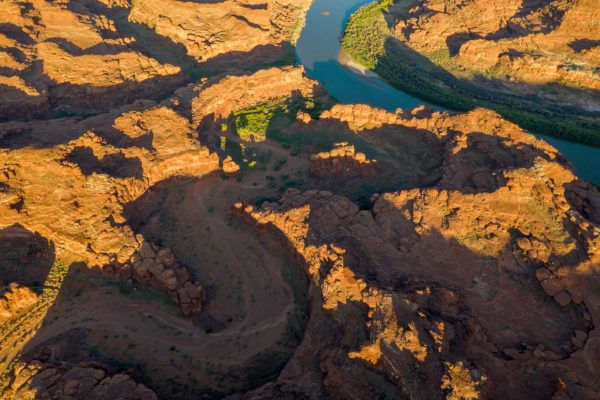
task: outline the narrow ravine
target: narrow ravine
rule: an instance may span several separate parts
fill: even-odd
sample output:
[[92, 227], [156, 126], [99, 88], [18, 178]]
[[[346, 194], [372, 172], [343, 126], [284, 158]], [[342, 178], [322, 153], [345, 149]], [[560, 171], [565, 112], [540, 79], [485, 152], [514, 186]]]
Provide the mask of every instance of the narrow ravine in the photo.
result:
[[[314, 0], [306, 18], [306, 23], [296, 47], [298, 58], [310, 77], [322, 83], [329, 92], [341, 103], [362, 103], [392, 111], [398, 108], [409, 109], [427, 103], [420, 99], [396, 89], [377, 76], [352, 65], [345, 60], [341, 48], [340, 40], [345, 24], [352, 13], [371, 0]], [[575, 167], [579, 176], [600, 185], [600, 148], [575, 143], [544, 135], [536, 134], [559, 150]], [[437, 109], [444, 110], [438, 106], [432, 106]]]

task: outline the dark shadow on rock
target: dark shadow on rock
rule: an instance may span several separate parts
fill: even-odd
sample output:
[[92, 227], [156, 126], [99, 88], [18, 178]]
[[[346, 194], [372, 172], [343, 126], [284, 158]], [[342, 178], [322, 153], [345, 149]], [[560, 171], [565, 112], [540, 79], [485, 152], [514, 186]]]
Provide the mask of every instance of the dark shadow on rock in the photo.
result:
[[[199, 178], [173, 178], [162, 181], [152, 187], [140, 197], [125, 207], [126, 222], [136, 233], [155, 243], [172, 249], [176, 257], [187, 265], [200, 276], [197, 277], [209, 291], [209, 299], [202, 315], [196, 321], [208, 334], [227, 335], [219, 332], [228, 328], [233, 321], [217, 319], [212, 307], [223, 307], [222, 303], [215, 306], [217, 290], [221, 292], [219, 301], [223, 302], [223, 291], [230, 286], [228, 282], [214, 281], [214, 275], [220, 276], [213, 268], [224, 268], [218, 264], [213, 264], [213, 257], [209, 253], [220, 254], [223, 250], [219, 250], [222, 235], [210, 229], [203, 235], [198, 235], [198, 230], [203, 231], [207, 225], [200, 215], [186, 215], [185, 221], [181, 218], [185, 193], [197, 193], [183, 190], [193, 185], [211, 184], [220, 184], [222, 178], [218, 172]], [[283, 257], [282, 262], [285, 266], [282, 272], [283, 279], [290, 287], [295, 303], [287, 318], [287, 326], [281, 338], [272, 346], [233, 366], [229, 366], [223, 373], [225, 379], [236, 379], [232, 383], [219, 389], [212, 388], [223, 395], [251, 390], [275, 380], [290, 358], [302, 339], [307, 316], [302, 304], [307, 302], [306, 287], [307, 283], [304, 274], [294, 258]], [[227, 240], [235, 241], [237, 235], [254, 235], [254, 231], [236, 216], [228, 214], [221, 222], [230, 227], [231, 233]], [[177, 394], [185, 397], [209, 388], [202, 388], [188, 381], [188, 386], [177, 388]], [[208, 207], [208, 198], [194, 196], [196, 207]], [[262, 238], [262, 245], [269, 249], [273, 246], [280, 246], [281, 243]], [[195, 254], [198, 249], [206, 248], [206, 254]], [[281, 249], [275, 249], [271, 254], [286, 253]], [[201, 247], [191, 243], [203, 243]], [[205, 281], [214, 283], [205, 286]], [[215, 212], [208, 210], [211, 215]], [[212, 367], [219, 369], [219, 365]]]
[[[447, 149], [444, 157], [445, 169], [454, 173], [445, 174], [435, 187], [469, 193], [493, 192], [507, 183], [503, 173], [523, 168], [528, 169], [533, 167], [538, 157], [551, 162], [550, 156], [529, 144], [515, 143], [510, 146], [506, 142], [511, 139], [491, 135], [483, 133], [470, 133], [467, 140], [467, 145], [457, 152]], [[458, 135], [457, 131], [451, 134]]]
[[[127, 219], [127, 224], [130, 225], [134, 232], [139, 233], [143, 233], [145, 225], [156, 215], [163, 209], [169, 190], [182, 185], [197, 181], [197, 178], [182, 178], [170, 178], [163, 181], [159, 182], [151, 187], [141, 196], [134, 201], [125, 206], [125, 215]], [[160, 238], [150, 238], [148, 239], [160, 246], [166, 246]]]
[[[86, 0], [85, 7], [92, 15], [102, 15], [111, 20], [121, 35], [131, 35], [137, 40], [129, 46], [131, 49], [140, 51], [142, 54], [155, 59], [164, 64], [169, 64], [179, 66], [189, 78], [197, 76], [197, 60], [187, 54], [187, 50], [184, 45], [175, 42], [171, 39], [158, 33], [152, 29], [144, 25], [129, 21], [128, 17], [131, 10], [128, 8], [117, 6], [109, 7], [97, 0]], [[67, 6], [74, 12], [78, 12], [77, 7]]]
[[293, 65], [296, 60], [293, 46], [287, 41], [277, 45], [271, 44], [259, 45], [247, 52], [241, 51], [233, 51], [215, 56], [209, 59], [199, 62], [198, 69], [202, 76], [212, 76], [222, 74], [227, 74], [227, 76], [235, 76], [248, 75], [261, 69], [267, 67]]
[[480, 39], [480, 36], [471, 32], [459, 32], [461, 33], [456, 33], [448, 36], [446, 42], [448, 48], [452, 57], [458, 54], [462, 45], [467, 42], [474, 39]]
[[594, 223], [600, 226], [600, 192], [589, 183], [581, 180], [576, 180], [564, 186], [565, 188], [565, 196], [572, 207], [585, 218]]
[[50, 83], [49, 88], [50, 103], [54, 116], [71, 115], [85, 116], [106, 112], [123, 104], [129, 104], [140, 98], [155, 100], [159, 100], [169, 95], [174, 89], [186, 81], [182, 74], [173, 75], [152, 77], [141, 82], [129, 81], [120, 84], [108, 86], [99, 86], [87, 84], [83, 85], [63, 84]]
[[[509, 243], [499, 259], [475, 252], [458, 241], [433, 230], [420, 234], [415, 233], [416, 224], [405, 217], [406, 210], [397, 209], [391, 204], [391, 216], [367, 216], [365, 211], [344, 217], [331, 208], [335, 199], [311, 200], [308, 220], [305, 247], [329, 245], [344, 249], [344, 263], [357, 277], [365, 280], [370, 288], [389, 294], [396, 301], [407, 297], [420, 311], [420, 318], [407, 300], [396, 303], [395, 308], [402, 304], [406, 312], [395, 311], [396, 324], [407, 329], [420, 331], [418, 337], [429, 353], [425, 361], [417, 361], [407, 349], [394, 348], [394, 343], [379, 343], [382, 355], [376, 365], [347, 357], [349, 352], [361, 350], [356, 346], [344, 349], [343, 343], [361, 342], [366, 346], [376, 339], [373, 334], [363, 338], [356, 326], [371, 326], [377, 333], [377, 315], [348, 323], [348, 302], [324, 313], [341, 322], [334, 346], [312, 350], [321, 354], [319, 373], [327, 376], [330, 384], [349, 382], [358, 386], [367, 385], [362, 374], [348, 380], [354, 365], [382, 374], [399, 388], [407, 391], [406, 395], [441, 390], [431, 382], [439, 382], [444, 369], [443, 361], [470, 360], [475, 368], [483, 370], [494, 385], [489, 388], [494, 397], [502, 397], [511, 393], [527, 393], [529, 398], [542, 399], [552, 395], [554, 389], [551, 383], [563, 375], [560, 362], [546, 364], [537, 375], [539, 382], [532, 386], [527, 379], [522, 379], [528, 366], [528, 362], [503, 355], [502, 349], [513, 346], [527, 350], [541, 343], [564, 359], [576, 350], [570, 344], [569, 339], [575, 329], [590, 330], [592, 326], [584, 319], [585, 306], [572, 305], [561, 307], [546, 295], [533, 275], [537, 265], [531, 264], [521, 272], [511, 271], [508, 263], [501, 269], [498, 262], [514, 251]], [[444, 322], [453, 332], [447, 349], [437, 356], [433, 350], [437, 346], [422, 328], [431, 329], [429, 320]], [[386, 222], [394, 230], [384, 235], [376, 226]], [[324, 279], [331, 267], [325, 262], [321, 264], [320, 275]], [[483, 333], [496, 350], [475, 338]], [[528, 310], [526, 314], [515, 312], [515, 303]], [[305, 203], [300, 201], [289, 206], [288, 211]], [[339, 362], [327, 363], [327, 357], [335, 357]], [[427, 302], [418, 300], [426, 291]], [[342, 375], [335, 371], [348, 368]], [[540, 329], [542, 320], [546, 327]], [[412, 238], [406, 238], [411, 230]], [[395, 337], [389, 333], [386, 338]]]
[[[252, 10], [264, 10], [268, 9], [268, 3], [250, 4], [252, 3], [239, 3], [239, 5], [245, 8]], [[195, 1], [197, 0], [193, 0]]]
[[55, 260], [55, 251], [53, 243], [36, 232], [32, 232], [18, 223], [0, 230], [0, 281], [5, 284], [16, 282], [29, 287], [40, 289], [47, 277], [49, 271]]
[[559, 27], [564, 16], [564, 11], [553, 7], [548, 7], [548, 12], [540, 13], [539, 17], [541, 20], [538, 25], [526, 19], [535, 11], [546, 5], [549, 2], [542, 0], [523, 0], [521, 6], [514, 15], [507, 20], [505, 25], [500, 28], [495, 32], [489, 33], [484, 39], [499, 40], [503, 38], [517, 38], [526, 36], [532, 34], [532, 31], [536, 33], [547, 34]]
[[[100, 86], [92, 84], [82, 84], [58, 83], [47, 76], [42, 75], [42, 80], [47, 87], [48, 93], [47, 97], [41, 98], [47, 103], [40, 106], [37, 101], [30, 107], [18, 105], [0, 115], [0, 121], [26, 121], [36, 118], [44, 118], [49, 117], [53, 119], [71, 116], [83, 117], [107, 112], [117, 107], [132, 103], [139, 99], [160, 100], [171, 94], [174, 89], [182, 85], [186, 80], [184, 73], [172, 74], [174, 75], [155, 76], [140, 82], [129, 80], [122, 83], [108, 86]], [[43, 61], [37, 60], [32, 64], [33, 69], [43, 70]], [[37, 100], [35, 96], [23, 95], [28, 99]], [[15, 113], [15, 109], [19, 110], [21, 106], [21, 110]]]
[[[401, 125], [384, 124], [380, 127], [354, 131], [344, 122], [334, 119], [314, 119], [309, 122], [296, 121], [294, 109], [288, 116], [289, 126], [282, 128], [272, 121], [273, 127], [267, 128], [267, 137], [289, 149], [294, 153], [307, 158], [316, 153], [331, 150], [337, 142], [347, 142], [355, 147], [356, 151], [364, 153], [366, 158], [377, 162], [379, 173], [374, 176], [368, 175], [347, 179], [331, 170], [329, 174], [325, 171], [318, 177], [314, 177], [306, 188], [318, 188], [348, 197], [362, 206], [369, 206], [372, 194], [415, 188], [432, 187], [469, 193], [492, 192], [505, 184], [503, 173], [524, 168], [532, 168], [537, 157], [549, 160], [549, 155], [531, 145], [523, 143], [507, 144], [508, 139], [484, 133], [469, 132], [467, 146], [457, 152], [453, 151], [454, 139], [459, 133], [450, 131], [448, 135], [440, 138], [428, 131]], [[410, 113], [406, 119], [414, 117]]]
[[64, 160], [74, 163], [79, 167], [84, 175], [88, 176], [94, 173], [105, 174], [117, 178], [130, 178], [143, 179], [143, 170], [141, 162], [138, 158], [128, 158], [121, 153], [108, 154], [101, 159], [97, 158], [91, 148], [83, 147], [76, 147]]
[[0, 32], [10, 38], [26, 45], [31, 45], [35, 43], [31, 36], [25, 32], [22, 28], [12, 23], [8, 22], [0, 22]]
[[153, 134], [149, 132], [136, 138], [131, 138], [112, 126], [115, 119], [123, 113], [134, 111], [142, 111], [157, 105], [151, 101], [135, 101], [130, 104], [110, 111], [106, 113], [87, 117], [65, 117], [48, 120], [38, 120], [26, 122], [12, 121], [0, 125], [0, 148], [11, 149], [20, 149], [25, 147], [44, 148], [66, 143], [79, 137], [86, 132], [93, 131], [113, 146], [124, 148], [131, 147], [140, 147], [152, 150], [152, 140]]
[[[106, 356], [91, 339], [102, 326], [93, 326], [96, 319], [95, 312], [79, 314], [85, 317], [79, 320], [72, 318], [74, 314], [91, 306], [86, 292], [102, 287], [109, 288], [124, 286], [105, 276], [97, 269], [89, 269], [84, 263], [74, 263], [69, 266], [53, 267], [52, 276], [44, 287], [45, 294], [23, 322], [30, 331], [20, 332], [18, 324], [12, 335], [26, 334], [25, 344], [14, 359], [25, 365], [31, 366], [35, 365], [35, 371], [28, 378], [27, 382], [17, 382], [25, 371], [11, 365], [7, 370], [3, 384], [14, 389], [28, 391], [27, 396], [37, 400], [47, 399], [50, 394], [63, 393], [74, 382], [78, 383], [74, 398], [81, 399], [106, 399], [110, 397], [109, 393], [117, 393], [125, 399], [136, 399], [146, 390], [135, 384], [146, 381], [143, 372], [137, 362], [129, 362], [126, 355]], [[122, 331], [115, 332], [103, 331], [111, 334], [111, 339], [116, 342]], [[19, 398], [23, 391], [17, 391], [15, 398]], [[95, 298], [96, 301], [105, 301], [105, 298]], [[131, 351], [134, 346], [125, 351]]]
[[56, 44], [64, 51], [75, 57], [86, 55], [116, 55], [125, 51], [131, 50], [127, 46], [111, 44], [103, 42], [88, 48], [83, 49], [63, 38], [54, 37], [46, 40], [47, 42], [51, 42]]
[[577, 39], [569, 43], [569, 47], [570, 47], [575, 51], [579, 53], [580, 52], [593, 49], [594, 48], [600, 46], [600, 40], [581, 39]]
[[[184, 3], [188, 3], [207, 4], [216, 4], [224, 2], [226, 0], [177, 0], [179, 2]], [[244, 4], [242, 3], [241, 3], [242, 5]]]

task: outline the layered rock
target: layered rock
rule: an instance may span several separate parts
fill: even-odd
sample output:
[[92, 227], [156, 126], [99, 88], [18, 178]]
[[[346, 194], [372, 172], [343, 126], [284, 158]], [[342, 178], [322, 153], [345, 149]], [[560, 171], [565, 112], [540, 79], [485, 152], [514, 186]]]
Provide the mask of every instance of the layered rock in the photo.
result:
[[[597, 267], [600, 263], [600, 195], [579, 179], [558, 151], [482, 108], [465, 114], [439, 113], [426, 107], [388, 112], [362, 105], [335, 105], [315, 119], [303, 111], [280, 134], [336, 132], [374, 151], [357, 151], [359, 145], [335, 142], [312, 158], [312, 175], [301, 182], [308, 190], [289, 189], [278, 201], [265, 201], [260, 208], [239, 202], [233, 213], [251, 222], [260, 234], [275, 234], [305, 266], [310, 280], [310, 318], [300, 346], [276, 379], [253, 392], [234, 394], [229, 398], [576, 398], [598, 398]], [[241, 109], [280, 101], [323, 96], [323, 91], [298, 68], [271, 68], [252, 73], [240, 70], [279, 58], [295, 36], [308, 2], [291, 0], [200, 2], [192, 1], [124, 0], [4, 1], [0, 16], [10, 22], [0, 27], [0, 118], [15, 120], [55, 112], [100, 113], [91, 117], [0, 124], [0, 223], [3, 243], [34, 235], [39, 248], [16, 256], [16, 265], [32, 270], [30, 257], [56, 267], [63, 275], [52, 282], [45, 310], [21, 328], [31, 347], [7, 347], [4, 366], [18, 359], [2, 384], [5, 398], [156, 399], [156, 395], [138, 381], [131, 370], [88, 360], [101, 356], [68, 340], [61, 346], [49, 345], [40, 357], [29, 357], [59, 328], [45, 314], [55, 301], [62, 316], [58, 296], [68, 268], [53, 261], [84, 264], [125, 280], [133, 279], [166, 292], [186, 316], [197, 317], [210, 290], [159, 239], [151, 242], [136, 231], [144, 221], [136, 221], [131, 208], [153, 208], [152, 195], [161, 185], [205, 177], [211, 173], [244, 174], [230, 156], [221, 158], [207, 149], [222, 122]], [[489, 13], [485, 2], [417, 1], [394, 30], [418, 51], [453, 50], [459, 63], [515, 71], [512, 79], [545, 83], [560, 79], [594, 90], [593, 66], [597, 65], [595, 34], [567, 38], [560, 32], [583, 32], [594, 27], [579, 17], [589, 2], [528, 2], [528, 8], [513, 0]], [[201, 342], [210, 335], [193, 322], [220, 325], [209, 316], [185, 322], [165, 312], [155, 319], [191, 339], [179, 351], [207, 350], [208, 344], [286, 323], [303, 325], [286, 309], [279, 320], [267, 320], [243, 332], [244, 321], [230, 320], [232, 329], [214, 334], [213, 342]], [[0, 300], [0, 321], [7, 322], [38, 301], [37, 295], [22, 282], [5, 289]], [[243, 364], [253, 387], [268, 381], [261, 368], [272, 362], [267, 351]], [[217, 180], [220, 184], [240, 200], [260, 192], [234, 179]], [[216, 377], [201, 383], [188, 373], [186, 393], [208, 394], [208, 387], [222, 389]], [[310, 151], [288, 162], [293, 173], [308, 172]], [[189, 84], [158, 104], [168, 93], [197, 76], [226, 70], [231, 72]], [[207, 231], [225, 222], [206, 204]], [[343, 195], [364, 186], [367, 202], [359, 205]], [[535, 66], [535, 81], [519, 65], [525, 60]], [[567, 46], [579, 69], [566, 68]], [[128, 326], [124, 324], [121, 348], [127, 347]], [[268, 139], [263, 145], [276, 152], [284, 151]], [[173, 355], [167, 368], [178, 370]], [[76, 282], [66, 287], [78, 296]], [[527, 53], [533, 45], [542, 55]], [[62, 332], [73, 332], [67, 320]], [[238, 302], [254, 303], [250, 295]], [[224, 371], [233, 358], [218, 366]]]
[[202, 302], [205, 296], [202, 288], [199, 282], [193, 280], [187, 268], [179, 263], [170, 249], [166, 248], [161, 248], [145, 241], [141, 245], [140, 250], [132, 256], [130, 263], [126, 265], [118, 271], [123, 278], [127, 278], [131, 275], [139, 281], [157, 286], [167, 292], [176, 304], [180, 306], [184, 316], [189, 316], [193, 314], [199, 314], [202, 310]]
[[25, 119], [52, 114], [93, 114], [132, 102], [138, 98], [158, 99], [199, 75], [222, 70], [246, 68], [276, 61], [289, 52], [289, 43], [295, 40], [309, 2], [304, 0], [278, 0], [265, 3], [227, 1], [216, 4], [178, 1], [118, 1], [82, 0], [49, 2], [42, 0], [10, 0], [3, 3], [0, 20], [10, 22], [0, 27], [0, 91], [3, 100], [0, 104], [0, 120]]
[[175, 100], [184, 104], [191, 104], [191, 118], [194, 126], [207, 130], [217, 121], [227, 118], [236, 111], [260, 104], [270, 103], [282, 99], [319, 96], [324, 97], [324, 90], [319, 87], [318, 83], [305, 76], [303, 68], [292, 67], [262, 69], [248, 76], [221, 76], [205, 82], [199, 85], [191, 85], [175, 92]]
[[599, 64], [600, 29], [594, 24], [600, 17], [594, 0], [574, 1], [555, 0], [551, 1], [538, 1], [504, 0], [499, 6], [485, 0], [450, 2], [439, 0], [419, 0], [406, 9], [395, 13], [394, 34], [412, 48], [424, 54], [448, 51], [456, 63], [467, 72], [492, 76], [503, 81], [521, 85], [504, 85], [502, 89], [518, 93], [535, 93], [535, 89], [527, 89], [527, 84], [533, 88], [549, 84], [558, 84], [592, 91], [587, 93], [583, 92], [580, 97], [545, 94], [544, 98], [562, 104], [566, 101], [585, 111], [600, 111], [594, 92], [600, 90], [600, 79], [597, 72]]
[[82, 345], [82, 341], [85, 337], [85, 332], [76, 329], [66, 334], [54, 337], [25, 354], [15, 361], [9, 371], [3, 371], [3, 389], [2, 398], [9, 400], [32, 399], [89, 399], [102, 400], [112, 398], [120, 398], [128, 400], [157, 400], [157, 395], [143, 384], [139, 383], [139, 379], [131, 369], [124, 370], [116, 367], [109, 362], [102, 362], [98, 360], [92, 360], [85, 352], [86, 347]]
[[[85, 262], [91, 266], [102, 266], [111, 263], [126, 263], [140, 245], [131, 229], [125, 222], [124, 206], [133, 201], [158, 182], [184, 176], [201, 176], [219, 169], [218, 155], [209, 153], [192, 135], [189, 121], [167, 107], [154, 107], [141, 112], [126, 112], [115, 118], [107, 115], [104, 120], [95, 118], [95, 131], [86, 131], [86, 123], [78, 121], [58, 121], [57, 130], [65, 129], [64, 122], [69, 131], [85, 131], [82, 135], [63, 144], [45, 148], [4, 150], [0, 153], [3, 174], [2, 183], [17, 195], [11, 203], [3, 204], [0, 220], [4, 226], [18, 223], [30, 230], [41, 234], [54, 242], [58, 256]], [[53, 127], [32, 125], [19, 135], [43, 136]], [[109, 143], [116, 138], [122, 141], [120, 145]], [[7, 130], [18, 129], [9, 124]], [[104, 138], [95, 132], [103, 132]]]
[[[3, 101], [0, 105], [0, 119], [21, 119], [45, 114], [49, 111], [73, 113], [91, 113], [101, 111], [132, 100], [141, 95], [153, 97], [184, 82], [180, 66], [160, 62], [134, 49], [136, 40], [120, 32], [112, 19], [99, 13], [90, 12], [81, 3], [11, 0], [3, 4], [1, 20], [11, 22], [0, 29], [0, 37], [3, 42], [4, 56], [1, 60]], [[108, 34], [113, 38], [107, 40], [103, 37]], [[66, 24], [70, 29], [63, 29]]]
[[[147, 101], [86, 119], [61, 119], [50, 122], [11, 122], [0, 125], [0, 139], [6, 148], [0, 154], [3, 159], [0, 223], [4, 226], [19, 224], [29, 231], [38, 233], [52, 242], [56, 258], [70, 262], [83, 262], [90, 266], [101, 267], [110, 275], [117, 275], [124, 279], [131, 277], [164, 290], [180, 307], [185, 316], [201, 312], [204, 293], [199, 283], [193, 280], [187, 268], [178, 262], [169, 249], [156, 249], [153, 256], [141, 255], [148, 246], [144, 238], [136, 235], [127, 216], [127, 207], [144, 207], [142, 196], [155, 185], [171, 180], [189, 177], [198, 178], [222, 169], [226, 173], [235, 173], [239, 168], [230, 158], [222, 160], [200, 143], [192, 123], [175, 110], [191, 109], [193, 118], [199, 121], [224, 117], [248, 105], [291, 96], [295, 93], [313, 94], [316, 84], [306, 78], [300, 68], [273, 68], [246, 77], [217, 79], [182, 89], [183, 96], [170, 99], [162, 105]], [[268, 78], [272, 85], [244, 94], [261, 81]], [[231, 95], [222, 101], [214, 101], [219, 92]]]
[[0, 291], [0, 323], [2, 323], [18, 314], [21, 311], [25, 310], [34, 304], [39, 300], [39, 295], [29, 288], [16, 283], [11, 283]]
[[346, 142], [341, 142], [335, 144], [331, 151], [318, 153], [311, 156], [311, 172], [313, 175], [320, 176], [333, 174], [337, 175], [341, 174], [347, 177], [353, 177], [374, 175], [377, 171], [377, 160], [368, 160], [365, 154], [361, 152], [356, 152], [354, 146], [350, 145]]
[[[157, 34], [170, 39], [174, 43], [184, 47], [187, 55], [199, 61], [206, 61], [232, 52], [251, 53], [258, 50], [264, 58], [281, 51], [276, 48], [283, 43], [293, 41], [310, 2], [303, 0], [271, 0], [266, 2], [248, 1], [242, 2], [228, 1], [216, 3], [198, 3], [169, 0], [167, 7], [164, 1], [154, 0], [139, 1], [133, 6], [128, 18], [132, 23], [144, 25], [154, 30]], [[269, 51], [262, 53], [260, 47], [273, 46]], [[243, 66], [244, 60], [235, 60]]]

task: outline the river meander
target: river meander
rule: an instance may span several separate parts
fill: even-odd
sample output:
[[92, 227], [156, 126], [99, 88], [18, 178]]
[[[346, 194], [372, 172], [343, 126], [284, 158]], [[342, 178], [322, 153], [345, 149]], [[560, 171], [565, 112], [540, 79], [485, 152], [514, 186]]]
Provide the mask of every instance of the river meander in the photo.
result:
[[[398, 109], [410, 109], [427, 102], [396, 89], [374, 74], [358, 66], [354, 66], [345, 59], [341, 51], [340, 38], [345, 24], [350, 15], [360, 7], [372, 0], [314, 0], [306, 19], [306, 23], [296, 47], [298, 58], [310, 77], [320, 82], [340, 103], [362, 103], [392, 111]], [[575, 167], [579, 176], [584, 179], [600, 183], [600, 148], [570, 142], [540, 134], [535, 135], [542, 138], [562, 152]], [[433, 106], [437, 109], [444, 110], [438, 106]]]

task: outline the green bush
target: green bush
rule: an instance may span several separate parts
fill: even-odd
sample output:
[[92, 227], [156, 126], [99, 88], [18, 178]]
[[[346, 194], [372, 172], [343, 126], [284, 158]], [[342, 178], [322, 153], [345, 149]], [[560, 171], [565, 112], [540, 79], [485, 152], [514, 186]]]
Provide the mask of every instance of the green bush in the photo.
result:
[[236, 114], [235, 124], [237, 133], [240, 138], [246, 141], [253, 141], [258, 142], [266, 140], [266, 134], [270, 121], [274, 114], [267, 109], [262, 110], [258, 110], [252, 110], [242, 113]]

